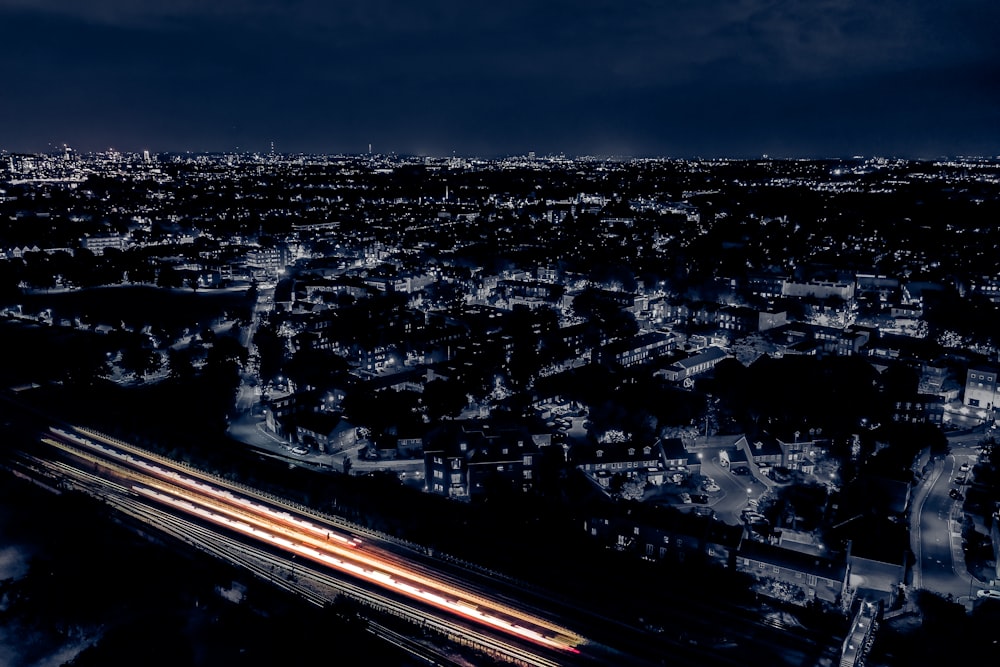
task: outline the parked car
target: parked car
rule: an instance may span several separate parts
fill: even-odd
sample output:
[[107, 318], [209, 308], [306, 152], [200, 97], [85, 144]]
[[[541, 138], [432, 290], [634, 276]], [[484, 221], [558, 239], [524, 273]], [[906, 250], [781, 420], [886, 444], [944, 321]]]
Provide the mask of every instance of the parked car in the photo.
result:
[[956, 489], [951, 489], [949, 492], [949, 496], [955, 500], [962, 500], [964, 497], [962, 493]]
[[680, 501], [685, 504], [689, 504], [692, 503], [692, 498], [690, 494], [685, 492], [679, 494]]
[[702, 490], [710, 493], [720, 491], [720, 486], [713, 482], [708, 482], [702, 485]]
[[967, 463], [963, 463], [960, 467], [960, 471], [964, 473], [964, 472], [968, 472], [970, 469], [970, 465]]
[[994, 590], [978, 590], [977, 593], [977, 598], [984, 599], [1000, 599], [1000, 591]]
[[746, 466], [736, 466], [731, 470], [733, 474], [742, 476], [750, 474], [750, 469]]
[[953, 480], [955, 484], [962, 485], [966, 483], [967, 479], [966, 475], [962, 475], [957, 477]]
[[700, 504], [707, 504], [709, 500], [708, 496], [704, 494], [691, 494], [691, 498], [692, 502]]

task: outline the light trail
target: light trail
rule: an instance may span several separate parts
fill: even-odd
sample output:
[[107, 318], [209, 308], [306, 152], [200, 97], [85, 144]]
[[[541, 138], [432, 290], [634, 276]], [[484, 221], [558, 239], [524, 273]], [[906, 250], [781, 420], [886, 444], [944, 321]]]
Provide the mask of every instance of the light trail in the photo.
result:
[[[278, 509], [236, 495], [229, 491], [182, 474], [121, 450], [117, 444], [101, 437], [106, 444], [100, 444], [87, 437], [52, 428], [53, 433], [77, 445], [119, 462], [124, 474], [140, 483], [131, 486], [134, 492], [291, 552], [463, 617], [540, 644], [568, 652], [579, 653], [575, 646], [584, 642], [583, 638], [555, 624], [448, 585], [358, 551], [359, 540]], [[61, 443], [43, 438], [48, 444], [63, 447]], [[503, 616], [521, 621], [524, 625], [506, 620]]]
[[531, 629], [520, 626], [488, 613], [460, 600], [453, 600], [434, 592], [425, 590], [405, 581], [397, 580], [386, 572], [367, 569], [358, 564], [341, 559], [308, 545], [293, 541], [246, 522], [219, 514], [183, 498], [179, 498], [159, 491], [134, 485], [133, 490], [143, 495], [171, 505], [189, 513], [263, 541], [271, 543], [310, 559], [349, 573], [357, 577], [394, 590], [472, 620], [483, 623], [534, 642], [558, 649], [579, 652], [575, 648]]

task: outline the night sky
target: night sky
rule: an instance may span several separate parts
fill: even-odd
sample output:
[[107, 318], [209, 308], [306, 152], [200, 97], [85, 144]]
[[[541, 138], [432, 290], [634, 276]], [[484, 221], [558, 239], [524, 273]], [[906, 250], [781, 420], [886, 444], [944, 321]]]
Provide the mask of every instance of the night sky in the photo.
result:
[[1000, 1], [985, 0], [491, 0], [0, 0], [0, 151], [42, 152], [68, 145], [80, 151], [264, 151], [326, 153], [374, 152], [442, 156], [540, 154], [694, 157], [979, 156], [1000, 156]]

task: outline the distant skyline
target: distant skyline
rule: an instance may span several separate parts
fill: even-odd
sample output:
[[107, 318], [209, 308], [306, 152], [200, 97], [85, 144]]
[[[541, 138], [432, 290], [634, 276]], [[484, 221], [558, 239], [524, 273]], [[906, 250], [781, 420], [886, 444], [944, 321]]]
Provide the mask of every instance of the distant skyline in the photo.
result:
[[79, 151], [251, 151], [293, 153], [353, 153], [374, 152], [442, 156], [539, 154], [699, 157], [1000, 156], [1000, 4], [993, 0], [810, 0], [678, 0], [670, 2], [595, 0], [477, 2], [473, 0], [213, 0], [0, 0], [0, 58], [5, 76], [0, 87], [0, 151], [45, 152], [68, 145]]

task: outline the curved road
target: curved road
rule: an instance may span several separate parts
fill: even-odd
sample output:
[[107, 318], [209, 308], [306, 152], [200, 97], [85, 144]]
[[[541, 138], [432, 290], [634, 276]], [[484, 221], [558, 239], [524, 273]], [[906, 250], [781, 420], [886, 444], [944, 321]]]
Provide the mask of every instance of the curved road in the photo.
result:
[[955, 484], [955, 477], [972, 474], [961, 470], [962, 465], [974, 466], [977, 451], [974, 447], [981, 436], [975, 434], [952, 439], [952, 454], [929, 462], [924, 479], [915, 490], [911, 520], [911, 544], [916, 560], [913, 576], [913, 588], [921, 588], [947, 596], [951, 596], [961, 602], [969, 601], [976, 591], [987, 587], [987, 582], [977, 581], [966, 569], [961, 535], [963, 514], [962, 501], [949, 497], [950, 489], [959, 489], [963, 494], [968, 486]]

